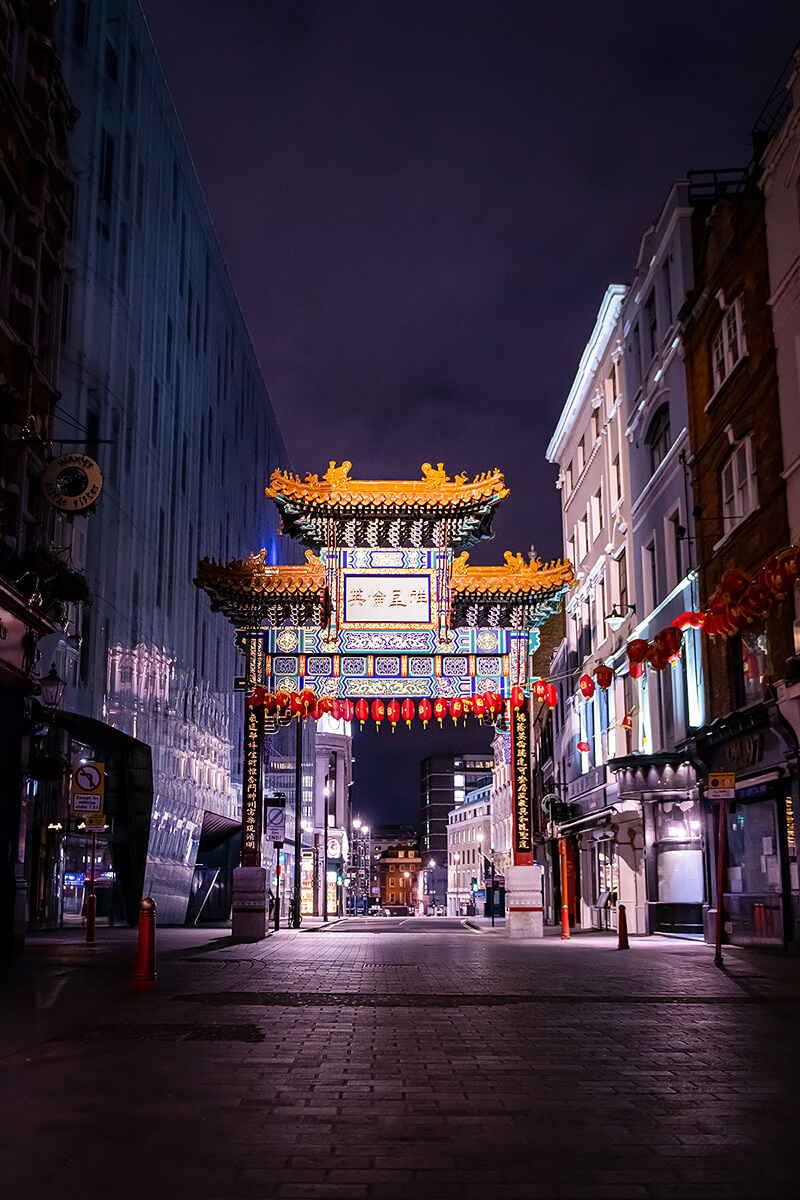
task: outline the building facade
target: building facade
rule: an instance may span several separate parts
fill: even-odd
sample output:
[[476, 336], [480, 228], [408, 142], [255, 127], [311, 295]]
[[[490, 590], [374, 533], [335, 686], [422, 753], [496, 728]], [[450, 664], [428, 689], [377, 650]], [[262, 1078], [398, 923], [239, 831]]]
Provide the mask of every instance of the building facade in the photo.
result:
[[38, 878], [33, 878], [34, 849], [54, 840], [54, 828], [63, 818], [57, 786], [63, 769], [61, 740], [33, 697], [50, 666], [37, 646], [60, 634], [64, 603], [85, 590], [85, 582], [71, 567], [61, 548], [58, 509], [50, 504], [43, 486], [46, 464], [52, 456], [51, 440], [58, 382], [64, 295], [64, 254], [73, 205], [73, 186], [67, 172], [69, 138], [78, 115], [63, 79], [53, 41], [54, 5], [36, 0], [27, 4], [0, 2], [0, 355], [0, 958], [10, 955], [39, 904]]
[[488, 778], [484, 783], [468, 792], [462, 802], [448, 814], [448, 851], [447, 916], [457, 916], [483, 914], [487, 898], [487, 875], [491, 882], [491, 843], [492, 831], [491, 808], [492, 781]]
[[[637, 609], [632, 556], [631, 488], [626, 416], [622, 310], [627, 295], [624, 285], [609, 286], [547, 453], [549, 461], [558, 463], [566, 554], [578, 569], [579, 583], [566, 600], [565, 645], [557, 650], [551, 668], [560, 699], [539, 739], [545, 763], [552, 758], [552, 798], [548, 806], [550, 836], [542, 852], [556, 886], [545, 894], [549, 917], [560, 920], [562, 904], [567, 903], [572, 923], [584, 928], [616, 927], [618, 902], [625, 902], [631, 932], [645, 932], [642, 809], [636, 798], [620, 796], [617, 781], [608, 764], [616, 754], [628, 751], [627, 715], [637, 713], [632, 681], [626, 673], [625, 642], [634, 626]], [[611, 666], [613, 677], [608, 681], [597, 669]]]
[[[130, 845], [141, 859], [143, 877], [117, 907], [121, 919], [132, 919], [142, 886], [157, 900], [159, 922], [182, 922], [198, 885], [198, 855], [223, 854], [223, 842], [239, 836], [243, 702], [231, 690], [243, 667], [224, 619], [210, 613], [204, 596], [192, 586], [198, 559], [207, 555], [225, 559], [263, 545], [274, 562], [280, 554], [275, 513], [263, 500], [263, 487], [274, 467], [286, 464], [286, 450], [140, 7], [134, 0], [64, 0], [56, 29], [65, 78], [81, 113], [71, 151], [76, 190], [65, 302], [60, 323], [62, 397], [55, 437], [79, 442], [103, 473], [103, 490], [94, 512], [63, 527], [64, 554], [88, 576], [93, 603], [71, 605], [67, 636], [55, 647], [54, 662], [67, 684], [60, 723], [77, 752], [103, 760], [114, 789], [104, 840], [113, 879]], [[58, 893], [60, 861], [78, 878], [86, 856], [86, 840], [72, 827], [65, 830], [50, 872]], [[233, 862], [237, 851], [230, 845], [222, 856]]]
[[377, 861], [379, 894], [381, 907], [387, 914], [400, 916], [415, 915], [418, 891], [418, 878], [422, 865], [422, 861], [415, 843], [408, 842], [390, 847], [383, 851]]
[[485, 781], [490, 777], [494, 764], [489, 754], [440, 754], [427, 757], [421, 764], [421, 787], [419, 840], [420, 852], [423, 859], [433, 858], [441, 863], [447, 862], [448, 846], [448, 821], [451, 810], [463, 802], [468, 790]]
[[778, 557], [790, 545], [785, 458], [781, 440], [781, 405], [770, 301], [771, 293], [763, 196], [752, 177], [740, 190], [718, 197], [705, 223], [699, 254], [696, 284], [682, 311], [688, 383], [693, 495], [698, 519], [697, 548], [701, 607], [707, 614], [703, 646], [707, 720], [686, 743], [705, 778], [723, 770], [735, 774], [735, 796], [726, 803], [725, 838], [718, 843], [719, 805], [708, 785], [701, 788], [708, 843], [723, 855], [723, 896], [717, 896], [715, 869], [708, 872], [705, 937], [715, 939], [718, 906], [722, 903], [726, 941], [782, 944], [796, 938], [800, 896], [794, 828], [798, 799], [798, 735], [779, 710], [775, 685], [794, 669], [794, 583], [785, 577]]

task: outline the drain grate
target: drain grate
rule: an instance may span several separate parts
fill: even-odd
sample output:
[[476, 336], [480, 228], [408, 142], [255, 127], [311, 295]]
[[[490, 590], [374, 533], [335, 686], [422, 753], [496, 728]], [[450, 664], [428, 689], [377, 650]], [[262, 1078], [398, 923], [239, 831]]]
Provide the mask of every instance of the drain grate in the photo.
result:
[[116, 1024], [99, 1024], [60, 1035], [52, 1041], [87, 1042], [114, 1040], [123, 1041], [166, 1042], [220, 1042], [225, 1041], [259, 1043], [264, 1040], [265, 1035], [256, 1025], [249, 1023], [223, 1024], [213, 1025], [181, 1023], [133, 1023], [123, 1022]]
[[739, 995], [705, 997], [699, 996], [598, 996], [503, 994], [428, 994], [288, 992], [240, 991], [220, 991], [174, 996], [176, 1000], [193, 1002], [208, 1006], [379, 1008], [445, 1008], [492, 1007], [539, 1003], [565, 1005], [710, 1005], [751, 1004], [756, 1002], [752, 997]]

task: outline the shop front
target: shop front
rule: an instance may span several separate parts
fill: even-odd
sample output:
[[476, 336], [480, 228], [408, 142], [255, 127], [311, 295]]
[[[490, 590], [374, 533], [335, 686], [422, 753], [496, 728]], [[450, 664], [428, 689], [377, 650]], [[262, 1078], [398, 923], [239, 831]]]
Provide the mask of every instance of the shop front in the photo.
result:
[[[719, 807], [724, 804], [723, 870], [723, 942], [739, 945], [783, 945], [799, 937], [797, 917], [800, 905], [795, 819], [798, 800], [798, 743], [794, 730], [783, 718], [771, 691], [764, 701], [709, 724], [692, 739], [692, 751], [703, 768], [702, 817], [709, 846], [714, 848], [707, 866], [707, 892], [710, 899], [704, 908], [704, 932], [707, 942], [715, 942], [717, 922], [716, 864], [720, 846]], [[713, 785], [722, 776], [728, 777], [724, 782], [732, 784], [733, 796], [718, 799]]]
[[639, 829], [631, 828], [631, 858], [636, 861], [636, 878], [640, 888], [638, 899], [639, 932], [701, 936], [703, 929], [703, 907], [706, 896], [703, 844], [703, 825], [697, 793], [697, 775], [686, 755], [665, 752], [651, 755], [632, 755], [613, 759], [608, 766], [616, 775], [620, 800], [637, 808], [641, 814]]
[[566, 866], [567, 903], [571, 924], [574, 920], [584, 929], [616, 930], [618, 925], [618, 905], [624, 902], [629, 933], [646, 933], [645, 924], [641, 810], [638, 804], [621, 795], [605, 764], [599, 764], [568, 784], [567, 797], [571, 818], [558, 824], [563, 846], [559, 861]]

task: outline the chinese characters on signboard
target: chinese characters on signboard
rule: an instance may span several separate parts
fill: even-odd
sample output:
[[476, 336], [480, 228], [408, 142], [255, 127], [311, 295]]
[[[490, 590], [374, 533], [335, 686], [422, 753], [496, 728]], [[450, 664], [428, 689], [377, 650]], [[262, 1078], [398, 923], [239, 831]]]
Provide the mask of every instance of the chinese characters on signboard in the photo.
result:
[[529, 714], [522, 708], [512, 712], [512, 767], [514, 822], [514, 849], [515, 863], [523, 855], [532, 855], [532, 828], [529, 765]]
[[432, 620], [431, 607], [431, 579], [429, 574], [352, 574], [348, 572], [344, 576], [344, 622], [374, 625], [389, 624], [430, 624]]

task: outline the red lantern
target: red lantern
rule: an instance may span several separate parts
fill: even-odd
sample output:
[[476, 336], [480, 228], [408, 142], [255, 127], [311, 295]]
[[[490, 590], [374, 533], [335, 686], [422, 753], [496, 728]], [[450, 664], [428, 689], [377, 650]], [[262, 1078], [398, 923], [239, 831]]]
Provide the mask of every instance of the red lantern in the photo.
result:
[[275, 695], [277, 707], [282, 710], [287, 708], [290, 702], [291, 696], [289, 692], [280, 689]]
[[511, 690], [511, 698], [510, 696], [512, 710], [517, 711], [524, 709], [526, 700], [524, 690], [520, 685], [515, 685]]
[[778, 600], [783, 600], [791, 589], [792, 583], [784, 560], [774, 556], [760, 570], [757, 581], [761, 584]]
[[532, 693], [535, 699], [540, 701], [544, 700], [547, 686], [547, 682], [543, 679], [537, 679], [532, 686]]
[[475, 716], [479, 718], [483, 718], [485, 711], [485, 701], [483, 696], [477, 693], [472, 700], [473, 711]]
[[311, 712], [317, 701], [316, 695], [312, 689], [306, 688], [300, 694], [302, 712], [304, 716]]
[[464, 709], [463, 702], [460, 697], [456, 697], [450, 700], [449, 711], [454, 723], [456, 725], [458, 720], [463, 714]]
[[626, 713], [621, 722], [621, 728], [627, 731], [631, 731], [633, 726], [633, 711]]
[[448, 709], [447, 702], [441, 698], [437, 698], [434, 702], [433, 709], [433, 713], [439, 722], [441, 728], [442, 726], [443, 717], [447, 714]]
[[489, 716], [494, 720], [502, 710], [503, 705], [502, 698], [496, 693], [490, 690], [485, 693], [483, 697], [484, 701], [485, 709]]
[[331, 714], [332, 719], [338, 722], [342, 719], [342, 703], [338, 698], [334, 697], [331, 701], [330, 716]]
[[647, 663], [654, 669], [660, 672], [666, 668], [668, 660], [666, 655], [660, 647], [652, 643], [648, 648], [646, 659]]
[[411, 699], [407, 698], [403, 700], [401, 707], [401, 714], [408, 727], [411, 728], [411, 724], [415, 714], [414, 702]]
[[648, 649], [648, 642], [643, 639], [635, 639], [626, 644], [626, 653], [630, 663], [643, 663]]
[[392, 733], [394, 733], [396, 725], [400, 718], [400, 703], [395, 699], [391, 699], [386, 706], [386, 715], [392, 727]]
[[784, 553], [781, 558], [788, 577], [791, 582], [797, 581], [800, 576], [800, 547], [792, 547]]
[[346, 698], [341, 701], [342, 709], [342, 719], [348, 722], [353, 720], [355, 713], [353, 702], [350, 699]]
[[264, 699], [264, 706], [267, 713], [272, 714], [276, 712], [278, 706], [277, 703], [277, 699], [274, 693], [266, 693]]
[[257, 687], [246, 697], [246, 703], [248, 707], [255, 708], [263, 707], [265, 700], [265, 689], [262, 687]]
[[418, 714], [423, 723], [423, 728], [426, 728], [432, 716], [432, 706], [430, 700], [426, 698], [424, 698], [419, 701], [418, 708]]
[[355, 714], [361, 724], [362, 731], [369, 714], [369, 705], [366, 699], [360, 698], [355, 705]]
[[599, 664], [594, 671], [595, 678], [598, 685], [601, 689], [606, 690], [609, 688], [614, 678], [614, 672], [612, 668], [605, 664]]
[[691, 628], [702, 629], [705, 623], [705, 614], [693, 612], [685, 612], [672, 621], [672, 625], [682, 631]]
[[585, 753], [590, 752], [590, 744], [584, 741], [582, 741], [577, 744], [577, 748], [580, 752]]
[[314, 721], [319, 721], [325, 713], [320, 700], [318, 700], [313, 706], [309, 714]]
[[550, 709], [554, 709], [558, 703], [558, 687], [553, 683], [548, 683], [545, 692], [545, 702]]
[[584, 698], [589, 699], [593, 697], [595, 689], [595, 683], [589, 675], [585, 674], [579, 678], [579, 688]]
[[666, 657], [669, 662], [675, 662], [680, 656], [683, 635], [681, 630], [671, 624], [659, 632], [653, 640], [654, 646]]
[[297, 716], [301, 715], [303, 707], [301, 696], [301, 694], [293, 691], [290, 695], [289, 708], [291, 714]]
[[376, 724], [376, 727], [379, 727], [384, 718], [386, 713], [385, 706], [382, 700], [378, 699], [374, 699], [372, 704], [371, 713], [372, 717]]
[[632, 679], [637, 680], [643, 676], [644, 672], [644, 663], [632, 661], [629, 664], [629, 674]]
[[329, 696], [324, 696], [319, 699], [319, 706], [323, 714], [331, 715], [332, 711], [333, 698]]

